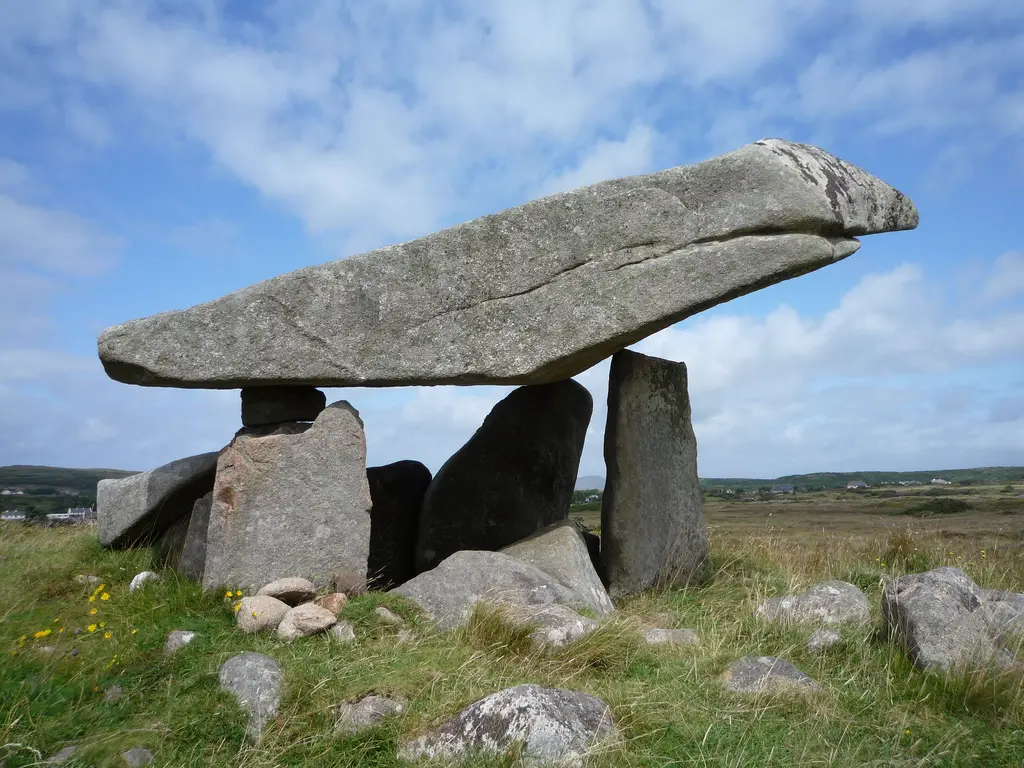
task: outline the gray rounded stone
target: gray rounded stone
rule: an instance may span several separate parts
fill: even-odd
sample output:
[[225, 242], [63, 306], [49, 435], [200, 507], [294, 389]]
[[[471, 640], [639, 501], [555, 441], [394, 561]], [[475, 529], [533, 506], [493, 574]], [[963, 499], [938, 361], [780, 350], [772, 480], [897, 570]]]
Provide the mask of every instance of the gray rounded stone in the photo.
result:
[[287, 604], [273, 597], [266, 595], [260, 595], [241, 598], [239, 610], [235, 613], [237, 625], [243, 632], [252, 633], [267, 630], [275, 630], [290, 609]]
[[328, 631], [332, 640], [344, 644], [352, 644], [356, 642], [356, 637], [353, 625], [347, 621], [339, 621], [331, 627]]
[[258, 740], [265, 726], [276, 714], [279, 707], [283, 678], [281, 667], [275, 660], [261, 654], [250, 652], [245, 652], [227, 659], [221, 666], [219, 672], [219, 681], [222, 689], [232, 694], [248, 714], [247, 733], [250, 738]]
[[337, 622], [336, 615], [331, 611], [314, 603], [306, 603], [292, 608], [285, 614], [277, 628], [278, 637], [284, 641], [289, 642], [298, 638], [310, 636], [325, 631]]
[[342, 703], [333, 709], [335, 719], [334, 728], [337, 732], [347, 734], [358, 733], [375, 726], [383, 719], [401, 713], [406, 709], [408, 702], [400, 697], [389, 697], [373, 694], [369, 694], [355, 701]]
[[725, 688], [731, 692], [753, 694], [770, 694], [792, 692], [814, 692], [820, 690], [820, 685], [789, 662], [780, 658], [760, 656], [762, 657], [745, 657], [737, 660], [728, 667], [724, 676]]
[[142, 588], [147, 583], [158, 581], [160, 578], [158, 574], [152, 571], [144, 571], [135, 575], [132, 579], [129, 586], [129, 591], [132, 592]]
[[769, 623], [800, 622], [815, 622], [830, 626], [845, 624], [863, 624], [870, 621], [870, 608], [866, 595], [855, 585], [842, 581], [832, 580], [813, 585], [806, 592], [766, 600], [757, 607], [756, 616]]
[[190, 644], [197, 636], [195, 632], [180, 630], [175, 630], [169, 633], [164, 648], [164, 653], [170, 655], [174, 653], [178, 650]]
[[842, 639], [840, 633], [834, 630], [821, 628], [815, 631], [807, 640], [806, 647], [809, 652], [816, 653], [820, 652], [840, 643]]
[[644, 637], [646, 643], [650, 645], [691, 646], [699, 645], [699, 638], [695, 630], [689, 629], [675, 629], [653, 628], [646, 631]]
[[140, 768], [153, 762], [154, 756], [150, 750], [140, 747], [134, 747], [120, 754], [124, 764], [130, 768]]

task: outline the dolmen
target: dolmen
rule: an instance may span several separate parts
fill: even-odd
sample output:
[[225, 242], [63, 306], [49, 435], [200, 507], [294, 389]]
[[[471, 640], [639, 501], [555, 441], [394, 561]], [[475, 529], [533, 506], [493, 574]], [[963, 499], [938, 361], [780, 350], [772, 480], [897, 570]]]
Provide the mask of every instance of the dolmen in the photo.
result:
[[[338, 582], [403, 591], [441, 617], [464, 616], [468, 599], [495, 586], [486, 574], [475, 574], [448, 595], [428, 575], [467, 562], [484, 571], [519, 554], [509, 584], [534, 584], [522, 594], [571, 595], [598, 616], [612, 609], [611, 600], [659, 586], [700, 584], [710, 576], [708, 537], [702, 513], [686, 366], [626, 349], [647, 336], [717, 304], [844, 259], [859, 249], [859, 235], [914, 229], [919, 217], [911, 201], [891, 186], [816, 147], [771, 138], [695, 165], [613, 180], [538, 200], [403, 243], [281, 275], [198, 306], [130, 321], [102, 332], [97, 349], [108, 376], [130, 385], [241, 390], [241, 428], [220, 451], [180, 460], [125, 479], [100, 481], [97, 495], [100, 542], [109, 547], [153, 546], [161, 562], [212, 588], [255, 588], [279, 578], [303, 577], [319, 588]], [[416, 460], [368, 468], [363, 421], [346, 400], [328, 404], [319, 387], [454, 385], [519, 385], [492, 410], [475, 434], [435, 474]], [[600, 541], [564, 530], [593, 404], [589, 392], [571, 377], [611, 357], [604, 451], [607, 468]]]

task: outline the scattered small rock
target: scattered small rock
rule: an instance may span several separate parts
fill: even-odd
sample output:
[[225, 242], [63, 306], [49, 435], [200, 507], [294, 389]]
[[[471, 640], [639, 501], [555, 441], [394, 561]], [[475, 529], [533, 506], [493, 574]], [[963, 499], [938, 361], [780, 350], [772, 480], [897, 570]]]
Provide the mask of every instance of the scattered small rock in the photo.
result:
[[191, 631], [173, 630], [168, 636], [164, 649], [164, 653], [169, 655], [186, 646], [192, 642], [196, 636], [196, 633]]
[[780, 658], [760, 656], [762, 657], [744, 657], [733, 662], [728, 668], [724, 676], [725, 688], [731, 692], [756, 694], [763, 693], [778, 693], [794, 691], [809, 692], [820, 690], [820, 685], [789, 662]]
[[111, 703], [119, 701], [123, 696], [123, 690], [121, 686], [116, 684], [107, 688], [104, 692], [103, 701], [107, 703]]
[[277, 628], [290, 608], [287, 604], [273, 597], [262, 595], [242, 598], [240, 607], [236, 614], [237, 625], [243, 632], [253, 633], [265, 630], [272, 630]]
[[220, 667], [219, 678], [221, 688], [235, 696], [241, 706], [249, 711], [247, 734], [257, 741], [264, 727], [275, 715], [279, 706], [283, 675], [280, 665], [275, 660], [261, 654], [250, 652], [245, 652], [230, 658]]
[[326, 630], [336, 623], [336, 617], [334, 613], [314, 603], [306, 603], [289, 609], [281, 621], [277, 629], [278, 638], [289, 642], [300, 637], [309, 636]]
[[646, 631], [644, 637], [646, 642], [650, 645], [699, 645], [699, 638], [695, 630], [689, 629], [675, 629], [653, 628]]
[[811, 652], [820, 652], [841, 642], [841, 635], [836, 630], [823, 628], [815, 631], [809, 638], [806, 644], [807, 650]]
[[761, 603], [756, 610], [756, 616], [768, 622], [794, 622], [813, 621], [826, 625], [855, 624], [868, 622], [870, 618], [869, 602], [865, 594], [856, 586], [847, 582], [832, 580], [813, 585], [803, 593], [768, 599]]
[[120, 754], [125, 764], [131, 768], [140, 768], [153, 762], [153, 754], [147, 749], [140, 747], [134, 747]]
[[414, 633], [410, 630], [405, 628], [400, 628], [396, 634], [395, 639], [396, 644], [401, 645], [406, 645], [411, 643], [414, 641], [415, 637]]
[[75, 576], [74, 580], [77, 584], [85, 586], [94, 586], [101, 583], [102, 579], [94, 575], [82, 574]]
[[506, 616], [515, 623], [527, 623], [537, 627], [531, 634], [531, 640], [540, 648], [556, 648], [563, 647], [582, 638], [597, 628], [598, 622], [582, 615], [563, 605], [553, 603], [546, 605], [520, 605], [514, 604], [501, 607]]
[[343, 703], [334, 708], [335, 721], [334, 729], [341, 733], [357, 733], [374, 726], [383, 718], [403, 712], [407, 705], [407, 700], [400, 698], [391, 698], [374, 694], [369, 694], [355, 701]]
[[77, 749], [77, 745], [69, 745], [62, 748], [48, 759], [47, 763], [54, 764], [61, 764], [66, 762], [73, 757]]
[[395, 626], [404, 626], [405, 623], [403, 619], [389, 609], [383, 606], [380, 606], [375, 609], [375, 613], [381, 620], [390, 625]]
[[316, 591], [312, 582], [307, 579], [291, 577], [278, 579], [264, 586], [257, 591], [258, 596], [271, 596], [291, 606], [295, 606], [313, 600], [316, 596]]
[[134, 592], [148, 582], [159, 580], [159, 575], [152, 571], [144, 571], [137, 574], [131, 581], [129, 587], [130, 592]]
[[330, 594], [316, 597], [313, 603], [330, 611], [336, 616], [347, 606], [348, 599], [344, 592], [336, 592]]
[[43, 645], [36, 648], [37, 652], [42, 654], [49, 655], [57, 654], [59, 649], [55, 646], [49, 645]]
[[365, 594], [367, 588], [365, 575], [358, 572], [354, 569], [343, 566], [338, 568], [333, 572], [332, 583], [334, 590], [345, 594], [350, 598]]
[[332, 640], [342, 643], [348, 644], [355, 643], [356, 639], [353, 625], [347, 621], [339, 621], [330, 627], [329, 631]]
[[528, 766], [581, 765], [587, 753], [596, 745], [614, 738], [618, 733], [609, 706], [599, 698], [580, 692], [529, 685], [520, 685], [490, 695], [468, 706], [447, 722], [419, 737], [405, 742], [399, 748], [398, 757], [405, 760], [440, 759], [450, 761], [475, 753], [505, 754], [519, 745], [524, 765]]

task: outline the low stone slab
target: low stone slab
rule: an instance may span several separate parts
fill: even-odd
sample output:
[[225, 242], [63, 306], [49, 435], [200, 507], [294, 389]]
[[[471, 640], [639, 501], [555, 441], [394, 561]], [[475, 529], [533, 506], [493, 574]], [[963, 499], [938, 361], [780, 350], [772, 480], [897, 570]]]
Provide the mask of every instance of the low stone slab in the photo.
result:
[[531, 634], [532, 642], [539, 648], [561, 648], [581, 639], [598, 628], [598, 622], [580, 614], [568, 607], [556, 603], [545, 605], [511, 605], [503, 607], [503, 612], [513, 623], [530, 625], [536, 628]]
[[134, 747], [121, 753], [123, 764], [129, 768], [141, 768], [152, 763], [154, 759], [152, 752], [146, 748], [138, 747]]
[[816, 653], [820, 652], [840, 643], [842, 639], [840, 634], [836, 630], [823, 628], [815, 631], [808, 639], [806, 643], [806, 647], [809, 652]]
[[375, 726], [383, 719], [402, 713], [409, 703], [404, 699], [399, 697], [390, 697], [373, 694], [369, 694], [357, 700], [340, 704], [334, 708], [334, 731], [345, 734], [359, 733]]
[[907, 575], [886, 584], [882, 595], [882, 614], [892, 635], [904, 649], [915, 666], [921, 669], [943, 669], [980, 666], [997, 660], [999, 648], [994, 641], [983, 606], [984, 592], [959, 568], [945, 566], [927, 572]]
[[212, 500], [212, 489], [194, 503], [189, 519], [188, 527], [177, 565], [177, 569], [182, 575], [197, 581], [202, 581], [205, 568], [207, 538]]
[[539, 530], [535, 535], [500, 550], [553, 576], [565, 586], [573, 590], [583, 601], [584, 605], [599, 615], [605, 615], [615, 611], [614, 607], [593, 565], [586, 542], [577, 527], [571, 522], [563, 521]]
[[323, 392], [311, 386], [276, 386], [272, 387], [244, 387], [241, 392], [241, 416], [244, 427], [257, 427], [292, 422], [314, 421], [326, 406], [326, 398]]
[[408, 242], [285, 274], [190, 309], [163, 313], [110, 328], [99, 337], [98, 352], [107, 374], [118, 381], [151, 386], [230, 388], [273, 385], [368, 386], [459, 384], [540, 384], [571, 377], [648, 335], [721, 302], [832, 263], [857, 251], [857, 235], [914, 228], [919, 218], [909, 199], [869, 174], [814, 147], [770, 138], [699, 164], [610, 181], [541, 199]]
[[710, 578], [710, 549], [697, 470], [697, 441], [692, 428], [686, 365], [625, 350], [613, 356], [610, 370], [607, 423], [604, 447], [607, 476], [602, 502], [601, 557], [612, 597], [629, 596], [658, 586], [699, 584]]
[[424, 497], [433, 475], [426, 466], [416, 461], [400, 461], [387, 465], [367, 468], [367, 475], [372, 503], [370, 546], [367, 568], [368, 579], [375, 589], [389, 590], [407, 581], [415, 575], [415, 551], [418, 527]]
[[312, 601], [316, 595], [316, 590], [312, 582], [307, 579], [296, 577], [285, 577], [274, 581], [261, 587], [256, 594], [274, 597], [291, 606], [296, 606], [302, 603]]
[[524, 766], [582, 766], [586, 755], [599, 745], [617, 738], [618, 732], [609, 706], [599, 698], [580, 692], [530, 685], [520, 685], [490, 695], [470, 705], [439, 727], [402, 744], [398, 753], [400, 759], [416, 761], [425, 759], [451, 761], [474, 755], [502, 755], [519, 748]]
[[292, 608], [285, 614], [277, 628], [278, 637], [284, 641], [289, 642], [298, 638], [310, 636], [328, 630], [337, 620], [335, 614], [329, 610], [313, 603], [306, 603]]
[[283, 673], [281, 667], [275, 660], [264, 655], [252, 652], [245, 652], [227, 659], [219, 669], [219, 681], [222, 689], [232, 694], [243, 708], [248, 711], [247, 734], [251, 739], [258, 740], [266, 724], [274, 718], [280, 705], [280, 700], [283, 681]]
[[820, 685], [788, 661], [774, 657], [759, 656], [761, 657], [744, 657], [733, 662], [727, 669], [723, 677], [725, 688], [731, 692], [753, 694], [770, 694], [792, 692], [812, 692], [820, 690]]
[[518, 388], [495, 405], [473, 437], [442, 466], [426, 491], [419, 523], [416, 553], [416, 571], [422, 574], [453, 553], [462, 550], [497, 550], [524, 539], [541, 528], [567, 518], [593, 404], [589, 392], [575, 381], [567, 380], [551, 384]]
[[870, 621], [870, 609], [867, 597], [858, 587], [847, 582], [834, 580], [815, 584], [803, 593], [767, 599], [756, 608], [756, 616], [769, 623], [802, 622], [815, 622], [829, 626], [848, 624], [862, 624]]
[[687, 646], [695, 646], [700, 644], [699, 637], [695, 631], [691, 629], [675, 629], [651, 628], [646, 631], [644, 637], [647, 644], [652, 645]]
[[149, 471], [119, 479], [100, 480], [97, 486], [97, 515], [99, 541], [104, 546], [118, 548], [149, 545], [162, 533], [174, 523], [190, 513], [196, 500], [212, 489], [218, 454], [213, 452], [178, 460]]
[[462, 625], [468, 618], [474, 605], [482, 600], [499, 605], [541, 606], [556, 603], [574, 609], [584, 606], [581, 597], [547, 573], [504, 553], [466, 550], [454, 553], [435, 568], [410, 580], [392, 592], [410, 599], [421, 607], [443, 632]]
[[236, 613], [236, 621], [238, 628], [247, 633], [253, 633], [266, 630], [276, 630], [290, 608], [287, 604], [266, 594], [241, 598], [239, 609]]
[[255, 590], [278, 578], [299, 576], [310, 579], [315, 585], [327, 585], [335, 568], [343, 565], [365, 576], [370, 536], [370, 499], [365, 468], [365, 443], [362, 421], [348, 402], [340, 401], [326, 408], [312, 425], [295, 424], [241, 432], [220, 455], [209, 525], [203, 586], [208, 590], [225, 586]]

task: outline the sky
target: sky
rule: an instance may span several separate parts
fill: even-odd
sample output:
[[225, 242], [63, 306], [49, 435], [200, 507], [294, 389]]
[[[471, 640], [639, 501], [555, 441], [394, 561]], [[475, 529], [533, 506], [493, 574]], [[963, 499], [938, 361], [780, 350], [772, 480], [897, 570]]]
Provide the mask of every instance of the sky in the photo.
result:
[[[921, 216], [917, 231], [863, 237], [862, 250], [844, 261], [700, 313], [633, 346], [635, 350], [687, 363], [701, 476], [766, 477], [815, 471], [908, 470], [1024, 464], [1024, 237], [1017, 226], [1024, 204], [1024, 3], [1001, 0], [653, 0], [537, 0], [254, 2], [235, 0], [0, 0], [0, 380], [0, 463], [148, 469], [170, 460], [223, 447], [240, 426], [239, 392], [130, 387], [107, 379], [96, 357], [96, 337], [104, 328], [137, 317], [190, 306], [288, 271], [409, 239], [538, 197], [611, 178], [695, 163], [769, 136], [815, 144], [889, 182], [914, 199]], [[465, 442], [509, 387], [328, 390], [328, 400], [347, 399], [364, 417], [370, 465], [417, 458], [435, 471]], [[601, 475], [608, 361], [577, 376], [595, 398], [580, 474]]]

